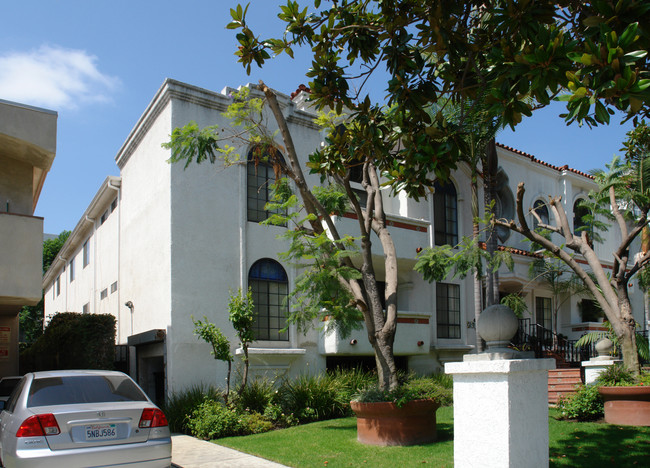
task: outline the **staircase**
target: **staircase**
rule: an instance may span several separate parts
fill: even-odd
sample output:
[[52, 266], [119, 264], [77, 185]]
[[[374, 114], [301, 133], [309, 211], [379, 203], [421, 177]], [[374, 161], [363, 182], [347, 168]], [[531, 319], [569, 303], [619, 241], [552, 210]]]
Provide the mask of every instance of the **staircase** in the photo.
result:
[[548, 400], [549, 404], [557, 404], [560, 398], [575, 393], [576, 386], [582, 384], [581, 372], [581, 368], [557, 368], [559, 369], [549, 370], [548, 379]]

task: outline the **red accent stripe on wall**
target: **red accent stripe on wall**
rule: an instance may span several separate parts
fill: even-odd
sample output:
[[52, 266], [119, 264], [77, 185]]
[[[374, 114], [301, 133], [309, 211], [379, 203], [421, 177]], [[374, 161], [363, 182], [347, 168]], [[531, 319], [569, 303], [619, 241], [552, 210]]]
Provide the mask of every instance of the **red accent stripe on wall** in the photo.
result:
[[427, 318], [398, 318], [397, 321], [399, 323], [422, 324], [429, 324], [429, 319]]
[[[387, 220], [387, 226], [416, 231], [419, 232], [427, 232], [428, 230], [427, 226], [422, 226], [413, 224], [396, 221]], [[344, 213], [343, 217], [351, 219], [358, 219], [355, 213]]]

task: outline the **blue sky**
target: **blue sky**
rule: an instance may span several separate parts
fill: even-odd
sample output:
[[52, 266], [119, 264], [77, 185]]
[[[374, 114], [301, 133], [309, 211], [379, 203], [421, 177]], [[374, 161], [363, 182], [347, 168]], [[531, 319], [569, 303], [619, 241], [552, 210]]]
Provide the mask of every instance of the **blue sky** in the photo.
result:
[[[297, 53], [295, 61], [284, 57], [270, 61], [262, 70], [253, 68], [249, 77], [233, 55], [236, 49], [235, 32], [224, 29], [230, 18], [229, 9], [237, 4], [228, 0], [143, 1], [105, 0], [23, 0], [3, 3], [3, 24], [0, 30], [0, 98], [58, 111], [57, 155], [45, 183], [35, 214], [44, 217], [44, 232], [55, 233], [73, 229], [106, 175], [120, 175], [114, 159], [117, 152], [160, 85], [168, 77], [216, 91], [263, 79], [271, 87], [288, 94], [307, 81], [304, 75], [311, 64], [306, 53]], [[630, 125], [621, 126], [616, 123], [593, 129], [566, 126], [557, 115], [562, 112], [561, 105], [539, 111], [517, 127], [515, 133], [505, 129], [496, 140], [556, 165], [566, 164], [583, 171], [603, 167], [619, 149]], [[249, 23], [263, 35], [280, 36], [282, 24], [276, 17], [278, 0], [253, 0], [249, 9]], [[375, 86], [372, 97], [381, 98], [383, 87]]]

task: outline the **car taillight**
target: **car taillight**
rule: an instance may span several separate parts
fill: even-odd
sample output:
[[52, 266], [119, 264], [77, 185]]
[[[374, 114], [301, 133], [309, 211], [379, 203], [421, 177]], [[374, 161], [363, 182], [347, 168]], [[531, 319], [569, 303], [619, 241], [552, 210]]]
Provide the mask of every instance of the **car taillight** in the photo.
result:
[[22, 423], [17, 432], [16, 437], [24, 437], [45, 436], [56, 435], [60, 434], [60, 429], [56, 420], [53, 414], [45, 414], [35, 415], [28, 418]]
[[168, 425], [167, 420], [163, 412], [159, 409], [147, 408], [143, 410], [141, 418], [139, 422], [139, 427], [144, 428], [163, 427]]

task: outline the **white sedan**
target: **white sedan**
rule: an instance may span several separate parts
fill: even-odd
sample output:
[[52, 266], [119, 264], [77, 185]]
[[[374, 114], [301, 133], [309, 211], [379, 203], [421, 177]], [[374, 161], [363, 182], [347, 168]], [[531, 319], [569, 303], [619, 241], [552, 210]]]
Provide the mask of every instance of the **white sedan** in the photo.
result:
[[130, 377], [120, 372], [87, 370], [37, 372], [24, 375], [7, 403], [0, 401], [0, 458], [5, 468], [20, 467], [111, 467], [148, 468], [169, 467], [171, 463], [171, 436], [165, 416]]

